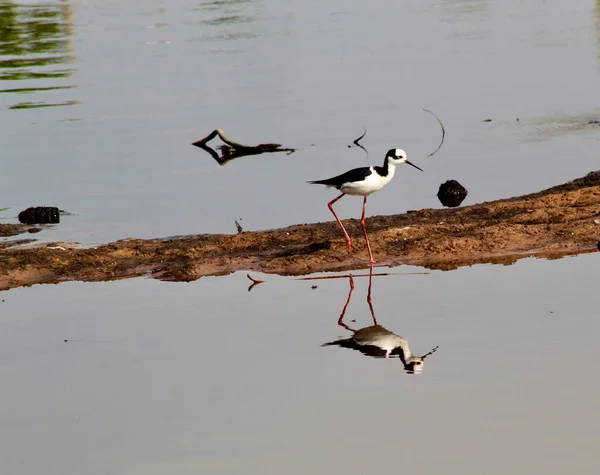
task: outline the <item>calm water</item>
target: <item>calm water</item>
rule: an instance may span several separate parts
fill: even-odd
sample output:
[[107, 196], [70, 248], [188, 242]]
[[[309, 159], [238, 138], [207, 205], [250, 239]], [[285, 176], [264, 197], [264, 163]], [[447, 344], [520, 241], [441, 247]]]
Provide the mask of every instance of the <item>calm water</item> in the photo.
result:
[[[73, 240], [90, 244], [128, 237], [153, 237], [211, 232], [235, 232], [235, 218], [248, 230], [332, 219], [324, 203], [334, 195], [303, 182], [381, 160], [389, 147], [401, 146], [426, 174], [405, 167], [390, 186], [370, 200], [370, 214], [388, 214], [437, 205], [438, 184], [453, 177], [470, 189], [466, 204], [538, 190], [598, 169], [599, 127], [587, 123], [599, 119], [600, 1], [585, 0], [532, 2], [471, 0], [369, 1], [124, 1], [0, 2], [0, 207], [6, 223], [28, 205], [55, 205], [74, 214], [36, 236], [41, 240]], [[336, 323], [348, 295], [348, 279], [305, 281], [271, 276], [248, 294], [245, 273], [182, 284], [140, 279], [100, 284], [72, 283], [12, 290], [0, 294], [0, 473], [15, 474], [358, 474], [383, 472], [542, 475], [599, 473], [600, 385], [598, 381], [598, 254], [554, 261], [525, 260], [512, 267], [478, 266], [445, 273], [374, 277], [373, 302], [379, 324], [405, 337], [417, 355], [439, 345], [420, 375], [406, 375], [399, 360], [376, 360], [347, 349], [319, 345], [350, 334]], [[205, 152], [189, 145], [218, 127], [243, 144], [274, 142], [299, 149], [295, 154], [246, 157], [220, 167]], [[345, 322], [356, 329], [371, 324], [366, 298], [367, 279], [358, 277]], [[439, 144], [439, 125], [421, 109], [429, 108], [441, 117], [447, 129], [446, 143], [434, 158], [424, 158]], [[342, 216], [358, 216], [361, 201], [349, 199], [338, 203]], [[369, 154], [348, 146], [366, 128]], [[397, 273], [422, 270], [408, 267], [391, 270]]]
[[[439, 344], [439, 351], [428, 357], [422, 375], [406, 375], [398, 359], [376, 360], [347, 349], [319, 345], [349, 333], [336, 325], [348, 291], [347, 280], [304, 281], [267, 276], [267, 282], [247, 293], [248, 279], [242, 274], [179, 285], [142, 279], [103, 284], [72, 283], [15, 290], [2, 294], [0, 325], [0, 377], [3, 383], [0, 410], [0, 472], [9, 474], [284, 474], [380, 473], [384, 472], [490, 474], [590, 474], [599, 472], [600, 385], [597, 374], [600, 297], [597, 291], [599, 254], [553, 261], [525, 260], [512, 267], [478, 266], [451, 272], [373, 278], [373, 305], [380, 324], [404, 336], [418, 355]], [[347, 311], [347, 323], [358, 328], [371, 324], [365, 297], [368, 280], [356, 278], [356, 288]]]
[[[183, 1], [126, 1], [0, 2], [0, 135], [2, 142], [0, 185], [2, 216], [10, 218], [29, 205], [53, 205], [75, 214], [64, 218], [60, 226], [37, 235], [41, 240], [74, 240], [90, 244], [128, 237], [151, 237], [212, 232], [235, 232], [234, 219], [250, 230], [331, 219], [325, 204], [333, 193], [304, 183], [369, 163], [380, 163], [389, 147], [401, 146], [427, 173], [404, 168], [391, 187], [371, 199], [370, 214], [390, 214], [418, 208], [440, 206], [435, 196], [440, 183], [454, 177], [471, 191], [465, 204], [533, 191], [571, 179], [598, 168], [597, 151], [600, 127], [587, 125], [587, 120], [600, 118], [600, 111], [594, 99], [600, 86], [600, 3], [589, 0], [531, 2], [470, 0], [360, 1]], [[296, 154], [249, 157], [220, 167], [205, 152], [189, 145], [219, 126], [233, 138], [248, 144], [275, 142], [300, 149]], [[424, 158], [439, 144], [439, 125], [421, 110], [428, 107], [442, 118], [448, 133], [443, 149], [431, 159]], [[359, 216], [359, 201], [339, 202], [342, 216]], [[363, 142], [371, 154], [347, 146], [366, 126], [368, 131]]]

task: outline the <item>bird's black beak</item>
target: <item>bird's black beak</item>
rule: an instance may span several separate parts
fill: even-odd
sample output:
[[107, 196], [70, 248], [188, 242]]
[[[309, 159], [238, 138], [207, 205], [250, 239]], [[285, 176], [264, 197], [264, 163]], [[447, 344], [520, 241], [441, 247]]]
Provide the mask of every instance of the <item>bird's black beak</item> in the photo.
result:
[[421, 168], [407, 160], [406, 160], [405, 164], [406, 163], [423, 172], [425, 171], [421, 169]]

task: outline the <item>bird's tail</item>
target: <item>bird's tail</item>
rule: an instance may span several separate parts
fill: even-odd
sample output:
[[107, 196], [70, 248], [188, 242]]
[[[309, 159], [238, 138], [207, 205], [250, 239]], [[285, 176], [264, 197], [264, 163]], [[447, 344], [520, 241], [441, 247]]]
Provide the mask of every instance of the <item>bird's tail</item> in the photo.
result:
[[310, 184], [314, 184], [329, 185], [328, 180], [316, 180], [314, 181], [309, 181], [306, 183]]
[[325, 343], [321, 345], [321, 347], [332, 346], [339, 346], [343, 347], [350, 343], [351, 339], [340, 339], [342, 340], [338, 340], [330, 342]]

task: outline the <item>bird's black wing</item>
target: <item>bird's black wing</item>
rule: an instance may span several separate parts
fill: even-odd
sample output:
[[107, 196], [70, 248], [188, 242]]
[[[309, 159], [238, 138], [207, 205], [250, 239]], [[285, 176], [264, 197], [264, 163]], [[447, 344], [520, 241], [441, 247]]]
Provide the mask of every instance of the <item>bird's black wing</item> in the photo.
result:
[[358, 345], [356, 349], [362, 353], [363, 355], [375, 358], [385, 358], [387, 353], [386, 351], [381, 348], [377, 346], [371, 345]]
[[322, 180], [310, 181], [307, 183], [314, 184], [319, 184], [336, 187], [337, 188], [341, 187], [344, 184], [350, 182], [358, 182], [362, 181], [373, 173], [370, 167], [363, 167], [359, 168], [353, 169], [342, 174], [331, 178]]
[[[378, 346], [372, 345], [363, 345], [356, 343], [353, 339], [349, 338], [350, 339], [345, 339], [326, 343], [320, 346], [330, 346], [334, 345], [359, 351], [364, 355], [376, 358], [384, 358], [386, 355], [386, 351]], [[398, 357], [397, 353], [395, 356]]]

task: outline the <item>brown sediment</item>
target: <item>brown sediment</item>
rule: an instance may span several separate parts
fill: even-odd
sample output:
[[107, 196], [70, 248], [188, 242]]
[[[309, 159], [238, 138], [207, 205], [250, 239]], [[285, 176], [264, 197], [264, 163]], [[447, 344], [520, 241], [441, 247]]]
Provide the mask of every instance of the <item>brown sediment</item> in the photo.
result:
[[[342, 233], [335, 222], [296, 225], [281, 229], [224, 235], [205, 235], [144, 240], [128, 239], [89, 249], [70, 248], [66, 245], [46, 247], [0, 249], [0, 290], [38, 283], [55, 283], [72, 280], [99, 281], [146, 275], [162, 280], [191, 281], [208, 275], [222, 275], [242, 270], [289, 275], [299, 275], [322, 271], [337, 271], [367, 267], [368, 259], [358, 220], [349, 220], [344, 223], [353, 238], [353, 250], [348, 254]], [[529, 195], [453, 209], [426, 209], [393, 216], [378, 216], [367, 219], [367, 223], [374, 256], [379, 266], [410, 264], [432, 269], [451, 269], [479, 263], [511, 264], [521, 258], [532, 256], [551, 258], [596, 251], [600, 235], [600, 170], [571, 182]]]
[[7, 236], [11, 236], [26, 232], [32, 227], [28, 225], [18, 224], [0, 224], [0, 236], [4, 237]]

